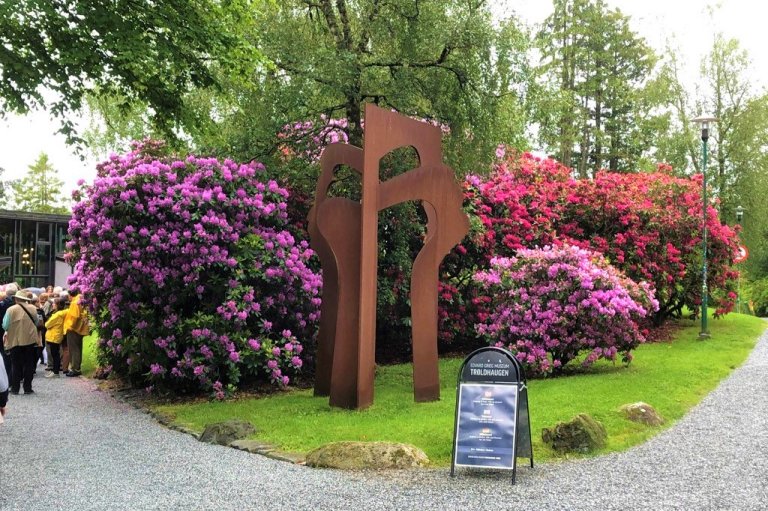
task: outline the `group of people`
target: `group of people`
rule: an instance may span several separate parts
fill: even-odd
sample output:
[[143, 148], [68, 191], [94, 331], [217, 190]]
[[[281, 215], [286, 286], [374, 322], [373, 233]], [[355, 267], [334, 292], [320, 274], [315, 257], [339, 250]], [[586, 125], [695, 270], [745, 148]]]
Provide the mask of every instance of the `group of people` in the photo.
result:
[[50, 286], [45, 289], [26, 288], [21, 291], [15, 283], [5, 285], [5, 291], [0, 293], [0, 316], [2, 320], [0, 335], [2, 339], [0, 379], [0, 414], [4, 415], [8, 394], [19, 394], [22, 387], [25, 394], [33, 394], [32, 383], [39, 361], [46, 366], [47, 378], [59, 377], [61, 373], [71, 377], [81, 375], [83, 339], [90, 332], [87, 315], [79, 303], [80, 296], [76, 290], [67, 291]]

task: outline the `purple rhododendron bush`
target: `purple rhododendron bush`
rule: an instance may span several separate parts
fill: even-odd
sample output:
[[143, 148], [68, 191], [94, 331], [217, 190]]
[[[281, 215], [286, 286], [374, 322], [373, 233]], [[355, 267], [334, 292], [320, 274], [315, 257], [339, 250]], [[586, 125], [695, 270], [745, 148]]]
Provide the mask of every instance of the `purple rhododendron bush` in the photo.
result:
[[287, 231], [287, 191], [263, 177], [263, 164], [242, 164], [192, 156], [183, 159], [161, 156], [162, 143], [145, 141], [124, 156], [114, 156], [98, 166], [98, 175], [92, 186], [83, 186], [77, 194], [69, 231], [71, 238], [68, 247], [76, 267], [70, 283], [79, 289], [99, 328], [99, 358], [104, 365], [138, 384], [185, 391], [209, 391], [222, 398], [227, 390], [245, 383], [271, 382], [283, 387], [310, 361], [319, 317], [321, 277], [310, 268], [309, 259], [314, 256], [306, 241], [298, 241]]
[[519, 249], [515, 258], [492, 258], [489, 270], [477, 272], [474, 277], [491, 301], [489, 312], [476, 327], [477, 332], [487, 338], [491, 344], [511, 350], [524, 365], [529, 374], [539, 375], [557, 372], [569, 362], [586, 353], [581, 365], [587, 367], [601, 358], [614, 360], [619, 353], [625, 363], [632, 359], [631, 351], [646, 339], [637, 323], [658, 308], [653, 291], [647, 283], [634, 283], [613, 267], [598, 253], [572, 246], [565, 246], [539, 249]]

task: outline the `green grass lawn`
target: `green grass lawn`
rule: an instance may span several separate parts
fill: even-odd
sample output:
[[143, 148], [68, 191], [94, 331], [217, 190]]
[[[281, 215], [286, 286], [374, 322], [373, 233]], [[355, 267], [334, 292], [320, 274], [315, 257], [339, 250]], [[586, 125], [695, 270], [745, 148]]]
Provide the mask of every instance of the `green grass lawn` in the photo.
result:
[[84, 338], [83, 343], [83, 356], [81, 366], [81, 372], [87, 376], [91, 376], [97, 368], [96, 351], [97, 332], [94, 332]]
[[[529, 381], [529, 398], [535, 456], [538, 462], [558, 457], [541, 443], [540, 430], [584, 411], [603, 423], [609, 435], [608, 444], [600, 453], [623, 450], [644, 441], [679, 419], [746, 358], [760, 334], [768, 325], [762, 319], [733, 313], [723, 319], [710, 321], [711, 340], [697, 340], [698, 323], [682, 320], [672, 342], [642, 345], [635, 353], [635, 359], [628, 368], [620, 364], [600, 363], [582, 373], [564, 377]], [[254, 438], [269, 442], [286, 451], [306, 452], [324, 443], [345, 440], [409, 442], [423, 449], [436, 467], [450, 464], [457, 374], [462, 361], [458, 359], [441, 360], [441, 401], [429, 403], [414, 403], [412, 396], [411, 365], [381, 366], [377, 371], [374, 405], [362, 412], [329, 408], [327, 398], [314, 398], [311, 390], [281, 392], [269, 397], [236, 399], [220, 402], [200, 402], [155, 406], [157, 411], [174, 416], [177, 423], [201, 432], [206, 424], [234, 418], [249, 420], [258, 430]], [[662, 427], [650, 427], [633, 423], [623, 418], [618, 411], [620, 405], [642, 400], [654, 406], [668, 422]]]

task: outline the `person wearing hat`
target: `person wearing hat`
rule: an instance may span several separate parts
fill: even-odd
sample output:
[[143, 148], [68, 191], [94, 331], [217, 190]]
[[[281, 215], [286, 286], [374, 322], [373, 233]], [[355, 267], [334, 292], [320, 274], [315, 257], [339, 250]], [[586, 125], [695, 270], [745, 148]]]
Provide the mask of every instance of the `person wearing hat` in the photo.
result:
[[36, 307], [30, 303], [34, 300], [32, 294], [27, 291], [17, 291], [14, 297], [15, 304], [6, 311], [2, 321], [2, 326], [5, 331], [5, 348], [10, 351], [11, 365], [10, 392], [18, 395], [22, 381], [25, 394], [33, 394], [32, 385], [37, 359], [37, 349], [41, 344], [38, 332], [38, 320]]

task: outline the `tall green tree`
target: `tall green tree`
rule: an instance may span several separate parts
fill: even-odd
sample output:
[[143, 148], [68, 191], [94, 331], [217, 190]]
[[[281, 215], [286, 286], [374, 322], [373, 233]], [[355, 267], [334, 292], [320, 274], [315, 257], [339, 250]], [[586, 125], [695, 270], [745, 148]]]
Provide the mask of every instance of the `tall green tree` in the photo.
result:
[[41, 153], [35, 163], [29, 166], [28, 174], [21, 179], [13, 181], [10, 186], [13, 208], [18, 210], [30, 212], [66, 214], [70, 211], [63, 204], [64, 200], [62, 189], [64, 183], [58, 177], [58, 173], [50, 162], [47, 154]]
[[566, 165], [574, 167], [580, 176], [587, 178], [603, 167], [623, 171], [635, 170], [637, 163], [649, 146], [652, 132], [646, 125], [655, 121], [650, 112], [660, 98], [648, 91], [649, 79], [657, 59], [650, 47], [629, 26], [629, 18], [616, 9], [609, 9], [603, 0], [554, 0], [554, 13], [546, 19], [536, 39], [541, 55], [541, 63], [538, 69], [541, 85], [551, 93], [550, 99], [539, 103], [537, 113], [540, 141]]
[[211, 67], [213, 62], [224, 62], [238, 70], [238, 58], [248, 52], [237, 39], [230, 38], [223, 27], [231, 11], [241, 10], [248, 0], [221, 2], [214, 0], [158, 0], [150, 2], [133, 0], [15, 0], [0, 2], [0, 111], [24, 113], [33, 108], [46, 107], [61, 119], [61, 130], [71, 142], [79, 140], [73, 123], [66, 113], [80, 110], [86, 93], [120, 96], [127, 103], [138, 101], [148, 106], [153, 124], [169, 136], [176, 134], [176, 128], [191, 125], [196, 120], [188, 116], [183, 100], [190, 89], [217, 86]]
[[701, 86], [692, 87], [682, 82], [679, 76], [679, 64], [673, 55], [665, 65], [664, 73], [668, 79], [671, 96], [669, 107], [675, 118], [669, 129], [659, 137], [656, 154], [659, 160], [676, 161], [679, 169], [689, 168], [701, 173], [700, 140], [700, 128], [691, 120], [700, 115], [712, 115], [718, 120], [710, 127], [708, 177], [713, 193], [731, 214], [735, 206], [734, 195], [740, 180], [751, 171], [750, 155], [759, 156], [754, 150], [755, 137], [760, 137], [760, 132], [751, 126], [760, 116], [759, 111], [764, 107], [748, 77], [749, 56], [736, 39], [725, 39], [722, 34], [716, 34], [712, 47], [702, 60], [699, 74]]
[[752, 136], [744, 130], [743, 123], [748, 122], [750, 101], [753, 97], [751, 84], [748, 77], [749, 63], [748, 55], [736, 39], [726, 39], [719, 33], [715, 38], [712, 49], [702, 62], [701, 74], [707, 81], [706, 93], [698, 98], [697, 111], [710, 113], [718, 119], [713, 138], [713, 177], [711, 181], [714, 191], [727, 211], [732, 214], [735, 204], [735, 192], [738, 187], [738, 183], [750, 170], [749, 163], [737, 157], [738, 152], [743, 156]]
[[[364, 104], [369, 102], [419, 118], [425, 118], [451, 129], [447, 137], [448, 161], [462, 171], [477, 170], [492, 158], [497, 143], [505, 142], [521, 148], [525, 146], [528, 35], [511, 19], [496, 24], [483, 0], [334, 0], [289, 0], [265, 4], [247, 20], [248, 29], [239, 29], [262, 53], [268, 64], [255, 67], [249, 82], [228, 74], [229, 93], [227, 98], [197, 95], [201, 108], [208, 100], [217, 114], [211, 117], [216, 127], [204, 133], [234, 156], [263, 159], [276, 151], [279, 141], [276, 136], [287, 123], [314, 121], [313, 129], [321, 129], [324, 118], [346, 118], [351, 143], [361, 143]], [[222, 134], [232, 135], [228, 141], [220, 139]]]
[[[352, 144], [362, 140], [362, 113], [367, 102], [431, 121], [450, 129], [446, 137], [447, 160], [460, 172], [482, 171], [493, 157], [496, 144], [503, 143], [522, 149], [527, 147], [526, 131], [530, 73], [528, 62], [529, 35], [514, 19], [494, 20], [484, 0], [318, 0], [288, 0], [247, 6], [225, 20], [228, 35], [254, 51], [262, 60], [247, 54], [236, 69], [215, 63], [209, 68], [221, 90], [196, 88], [183, 97], [187, 115], [197, 121], [183, 132], [194, 149], [241, 160], [278, 158], [285, 139], [277, 137], [287, 124], [309, 121], [313, 123], [306, 135], [310, 138], [322, 128], [327, 119], [339, 118], [349, 120], [348, 133]], [[105, 117], [91, 133], [90, 143], [109, 144], [131, 136], [143, 125], [148, 133], [152, 127], [146, 122], [146, 104], [135, 109], [121, 109], [122, 98], [101, 96], [90, 104]], [[303, 168], [295, 174], [308, 174]]]
[[691, 119], [704, 113], [718, 118], [710, 129], [707, 175], [710, 192], [717, 201], [721, 219], [732, 225], [736, 220], [735, 210], [739, 206], [746, 208], [743, 223], [742, 239], [750, 250], [750, 259], [743, 265], [754, 276], [768, 275], [768, 204], [763, 197], [768, 181], [768, 95], [756, 89], [749, 79], [750, 62], [748, 53], [741, 47], [737, 39], [729, 39], [716, 33], [711, 49], [702, 60], [699, 74], [701, 86], [695, 88], [687, 86], [680, 80], [677, 63], [673, 58], [666, 64], [673, 100], [670, 105], [673, 118], [668, 130], [658, 137], [656, 155], [657, 159], [673, 162], [680, 172], [701, 172], [701, 152], [700, 130]]
[[729, 165], [736, 169], [731, 191], [728, 195], [728, 202], [724, 204], [724, 214], [731, 215], [731, 221], [735, 221], [735, 208], [741, 206], [744, 210], [742, 224], [741, 239], [750, 251], [750, 258], [740, 265], [752, 276], [759, 278], [768, 276], [768, 202], [765, 197], [765, 192], [768, 188], [768, 94], [763, 94], [748, 100], [734, 127], [728, 152]]

